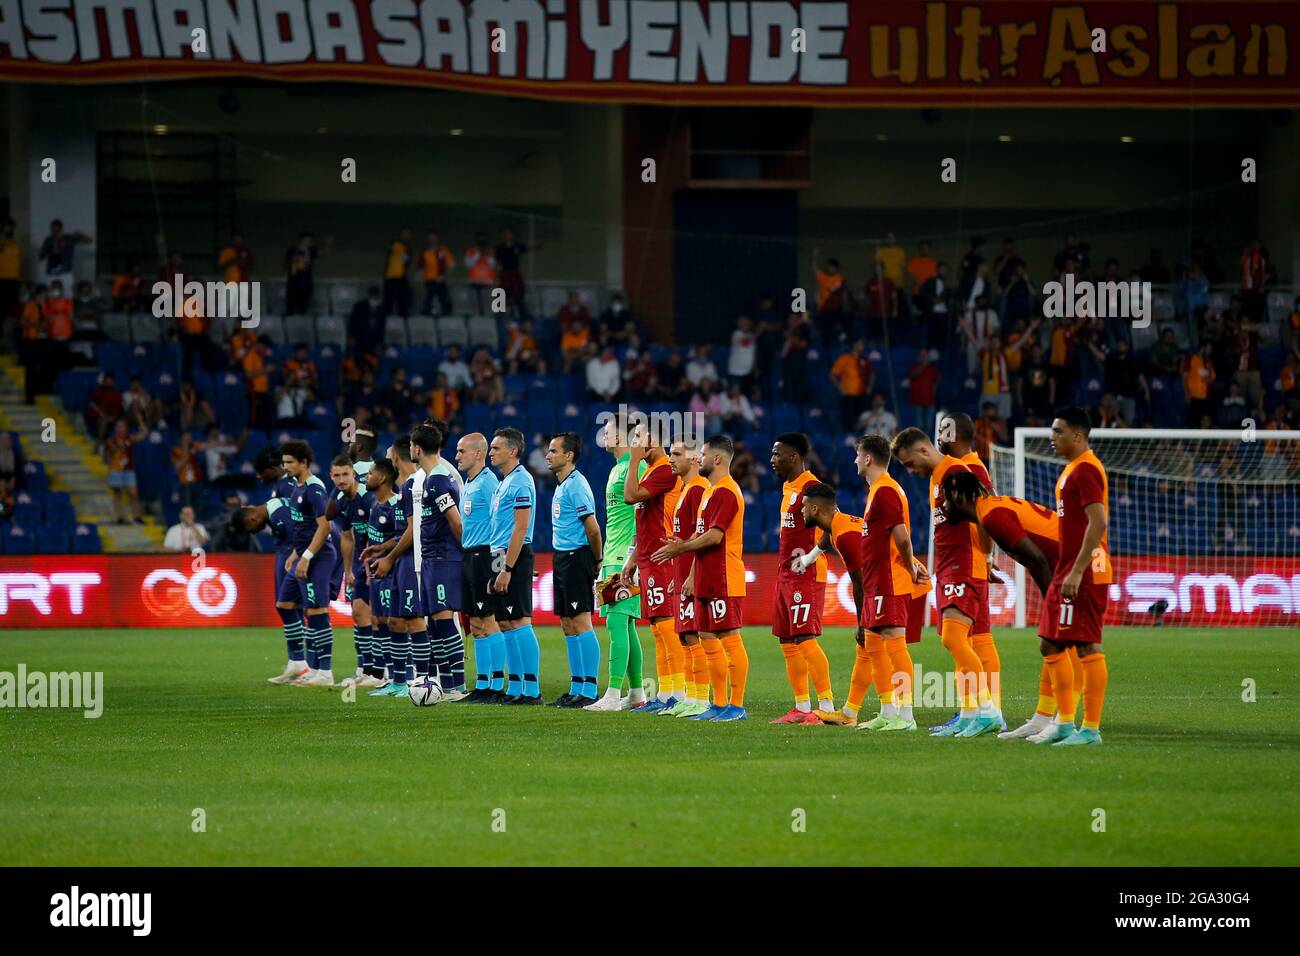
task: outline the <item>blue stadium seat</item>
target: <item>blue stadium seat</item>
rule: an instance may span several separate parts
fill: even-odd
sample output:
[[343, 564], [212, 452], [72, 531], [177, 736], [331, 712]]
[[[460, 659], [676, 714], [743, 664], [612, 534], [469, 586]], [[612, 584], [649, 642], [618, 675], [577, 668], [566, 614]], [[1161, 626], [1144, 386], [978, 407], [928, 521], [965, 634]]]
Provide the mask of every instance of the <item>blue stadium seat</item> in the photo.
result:
[[23, 526], [13, 524], [0, 535], [0, 547], [6, 555], [31, 555], [34, 551], [34, 543], [33, 536]]
[[44, 495], [43, 506], [45, 522], [51, 524], [64, 524], [70, 526], [75, 522], [75, 511], [69, 494], [65, 492], [48, 492]]
[[64, 554], [70, 552], [70, 536], [68, 527], [61, 525], [45, 525], [39, 528], [35, 536], [36, 552], [43, 554]]
[[26, 501], [20, 499], [27, 496], [20, 496], [14, 507], [12, 518], [13, 523], [25, 527], [35, 527], [41, 524], [44, 518], [43, 508], [39, 500], [33, 498]]
[[764, 424], [765, 428], [769, 429], [774, 433], [802, 430], [802, 418], [800, 406], [790, 403], [778, 403], [771, 409]]
[[41, 494], [49, 490], [49, 481], [43, 462], [27, 461], [22, 466], [20, 484], [26, 491], [32, 494]]

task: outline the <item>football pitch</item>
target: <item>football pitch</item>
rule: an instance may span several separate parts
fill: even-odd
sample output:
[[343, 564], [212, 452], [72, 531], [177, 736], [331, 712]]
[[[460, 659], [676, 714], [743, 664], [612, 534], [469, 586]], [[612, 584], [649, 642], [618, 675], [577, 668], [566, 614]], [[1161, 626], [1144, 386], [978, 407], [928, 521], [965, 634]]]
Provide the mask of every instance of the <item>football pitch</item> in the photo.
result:
[[[0, 671], [103, 671], [103, 714], [96, 720], [70, 709], [0, 709], [0, 865], [274, 865], [349, 864], [788, 865], [1292, 865], [1300, 854], [1300, 644], [1292, 629], [1108, 629], [1105, 642], [1111, 674], [1101, 748], [1050, 748], [1018, 741], [930, 739], [925, 732], [879, 736], [842, 728], [768, 725], [791, 706], [778, 643], [762, 628], [748, 628], [745, 636], [751, 659], [747, 723], [713, 724], [635, 714], [445, 704], [419, 710], [404, 699], [342, 699], [340, 692], [267, 685], [284, 661], [282, 640], [273, 630], [97, 631], [11, 631], [0, 635]], [[1000, 631], [1007, 719], [1015, 727], [1031, 712], [1037, 691], [1037, 639], [1028, 631]], [[558, 628], [540, 628], [546, 699], [567, 690], [567, 661]], [[834, 629], [821, 639], [832, 661], [838, 703], [847, 691], [853, 643], [848, 629]], [[948, 656], [930, 629], [912, 654], [925, 670], [948, 671]], [[335, 673], [341, 676], [353, 665], [351, 634], [338, 631]], [[948, 709], [917, 709], [921, 726], [941, 723]], [[639, 627], [650, 674], [654, 641]], [[1247, 680], [1254, 682], [1256, 702], [1242, 701]]]

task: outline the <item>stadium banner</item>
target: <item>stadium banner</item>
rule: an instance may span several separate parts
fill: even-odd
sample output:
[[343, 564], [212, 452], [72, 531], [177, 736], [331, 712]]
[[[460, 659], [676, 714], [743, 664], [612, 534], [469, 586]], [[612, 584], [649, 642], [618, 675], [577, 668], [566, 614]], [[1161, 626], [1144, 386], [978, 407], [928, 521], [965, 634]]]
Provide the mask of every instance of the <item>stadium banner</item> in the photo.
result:
[[[169, 555], [128, 555], [0, 557], [0, 629], [89, 627], [142, 628], [281, 627], [274, 607], [272, 555], [260, 554], [209, 554], [203, 559]], [[1300, 557], [1258, 558], [1118, 557], [1106, 621], [1113, 625], [1153, 625], [1152, 604], [1164, 601], [1164, 624], [1215, 626], [1295, 626], [1300, 623]], [[747, 625], [770, 626], [778, 563], [776, 554], [764, 553], [746, 558], [748, 597], [744, 605]], [[849, 576], [831, 569], [828, 574], [823, 620], [827, 626], [852, 626], [855, 620]], [[537, 554], [534, 584], [534, 622], [544, 625], [559, 624], [554, 609], [550, 553]], [[1001, 628], [1014, 626], [1015, 586], [994, 584], [990, 597], [993, 623]], [[340, 598], [333, 603], [332, 620], [337, 627], [351, 625], [350, 605]], [[1029, 606], [1029, 621], [1036, 624], [1039, 602], [1036, 590]]]
[[476, 0], [48, 0], [40, 3], [0, 0], [0, 77], [33, 82], [109, 83], [245, 77], [294, 82], [377, 83], [560, 100], [703, 105], [916, 106], [1300, 106], [1300, 33], [1300, 4], [1249, 0], [1226, 3], [1201, 0], [1113, 0], [867, 3], [862, 0]]

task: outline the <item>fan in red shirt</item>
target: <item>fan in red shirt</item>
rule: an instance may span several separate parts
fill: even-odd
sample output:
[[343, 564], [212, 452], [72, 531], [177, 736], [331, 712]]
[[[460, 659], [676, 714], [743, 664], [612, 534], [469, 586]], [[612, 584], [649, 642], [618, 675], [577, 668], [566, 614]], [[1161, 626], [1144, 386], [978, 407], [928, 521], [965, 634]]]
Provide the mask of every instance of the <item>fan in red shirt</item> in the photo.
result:
[[[643, 425], [635, 428], [631, 437], [630, 458], [624, 489], [624, 501], [635, 506], [635, 545], [629, 552], [623, 571], [624, 580], [630, 580], [634, 568], [638, 572], [643, 616], [650, 621], [655, 643], [658, 686], [656, 697], [635, 710], [652, 714], [670, 708], [685, 698], [685, 656], [675, 632], [671, 587], [674, 577], [674, 562], [655, 563], [651, 558], [670, 538], [670, 519], [679, 483], [659, 438]], [[637, 476], [642, 459], [648, 466], [643, 475]]]
[[806, 436], [796, 431], [777, 435], [773, 443], [770, 462], [774, 473], [783, 481], [779, 525], [778, 579], [774, 594], [773, 633], [778, 639], [785, 659], [787, 677], [794, 695], [795, 705], [791, 711], [771, 722], [781, 724], [821, 724], [812, 710], [809, 682], [817, 695], [819, 711], [829, 713], [835, 710], [829, 662], [819, 643], [825, 599], [827, 562], [816, 542], [816, 527], [806, 524], [803, 517], [804, 490], [818, 480], [804, 465], [811, 446]]

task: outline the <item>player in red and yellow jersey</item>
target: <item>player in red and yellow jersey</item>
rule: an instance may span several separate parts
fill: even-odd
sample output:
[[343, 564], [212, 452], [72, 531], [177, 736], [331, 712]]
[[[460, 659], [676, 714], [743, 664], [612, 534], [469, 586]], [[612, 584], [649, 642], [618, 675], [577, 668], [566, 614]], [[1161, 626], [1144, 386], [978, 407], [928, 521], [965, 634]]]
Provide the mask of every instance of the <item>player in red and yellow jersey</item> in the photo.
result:
[[[684, 657], [686, 691], [684, 700], [658, 714], [679, 717], [695, 716], [709, 710], [710, 680], [707, 659], [696, 625], [694, 598], [681, 593], [694, 563], [693, 554], [685, 553], [673, 558], [674, 572], [671, 594], [675, 607], [675, 629]], [[680, 482], [671, 508], [673, 540], [686, 541], [693, 536], [700, 510], [700, 503], [709, 482], [699, 475], [700, 450], [695, 443], [680, 440], [672, 444], [669, 455], [672, 469]]]
[[[1060, 550], [1053, 578], [1046, 595], [1040, 625], [1041, 653], [1051, 669], [1051, 682], [1058, 716], [1039, 733], [1025, 738], [1032, 742], [1071, 745], [1102, 744], [1099, 728], [1108, 680], [1106, 657], [1101, 651], [1102, 625], [1113, 571], [1108, 548], [1108, 479], [1104, 466], [1089, 446], [1090, 420], [1085, 410], [1073, 406], [1058, 412], [1050, 428], [1053, 449], [1068, 461], [1056, 484], [1056, 503], [1060, 526]], [[1084, 713], [1082, 729], [1074, 729], [1076, 682], [1066, 649], [1075, 647], [1083, 670], [1082, 690]]]
[[803, 493], [805, 488], [817, 482], [816, 476], [806, 469], [804, 461], [810, 449], [808, 439], [801, 433], [792, 432], [778, 435], [773, 444], [770, 461], [774, 473], [783, 481], [779, 528], [778, 578], [774, 594], [773, 633], [778, 639], [785, 658], [787, 676], [794, 694], [795, 704], [791, 711], [771, 722], [781, 724], [821, 724], [820, 718], [812, 712], [810, 688], [817, 694], [819, 712], [830, 713], [835, 711], [828, 659], [818, 640], [821, 634], [826, 585], [826, 560], [816, 542], [817, 530], [803, 520]]
[[[656, 563], [650, 558], [671, 536], [671, 506], [668, 499], [680, 483], [661, 445], [661, 440], [642, 424], [633, 430], [629, 465], [624, 488], [624, 501], [635, 506], [635, 545], [629, 552], [623, 571], [624, 580], [631, 580], [634, 567], [638, 573], [643, 617], [649, 620], [655, 641], [657, 696], [633, 710], [649, 713], [671, 708], [686, 698], [685, 656], [675, 631], [672, 587], [674, 580], [674, 562]], [[642, 460], [648, 464], [644, 474], [637, 476]]]
[[[994, 494], [994, 487], [984, 462], [973, 450], [975, 435], [975, 425], [970, 416], [962, 412], [947, 413], [940, 422], [937, 446], [941, 453], [956, 458], [977, 477], [984, 488]], [[987, 566], [985, 594], [971, 628], [970, 639], [971, 646], [979, 659], [996, 708], [1001, 712], [1001, 672], [1000, 657], [992, 634], [987, 587], [987, 580], [999, 580], [990, 561]], [[972, 526], [972, 539], [978, 541], [987, 558], [993, 547], [987, 535], [977, 524]]]
[[987, 604], [987, 550], [975, 529], [963, 524], [947, 524], [941, 483], [949, 470], [970, 471], [968, 467], [955, 458], [941, 454], [919, 428], [907, 428], [893, 439], [892, 452], [912, 474], [928, 478], [934, 532], [937, 603], [941, 613], [941, 640], [953, 657], [957, 673], [961, 705], [957, 719], [931, 732], [936, 736], [974, 737], [1004, 728], [1000, 713], [994, 702], [980, 658], [971, 645], [970, 634], [983, 606]]
[[729, 474], [735, 446], [729, 436], [717, 435], [704, 442], [699, 473], [710, 483], [702, 496], [694, 536], [689, 542], [668, 541], [651, 558], [661, 564], [689, 552], [695, 560], [683, 588], [683, 596], [695, 596], [694, 611], [708, 661], [714, 703], [708, 710], [690, 719], [727, 721], [747, 719], [744, 700], [749, 664], [741, 633], [746, 586], [743, 556], [743, 530], [744, 500], [739, 486]]

